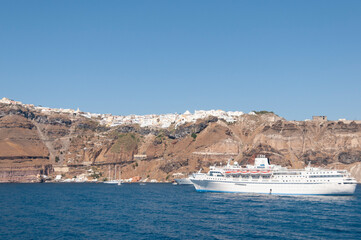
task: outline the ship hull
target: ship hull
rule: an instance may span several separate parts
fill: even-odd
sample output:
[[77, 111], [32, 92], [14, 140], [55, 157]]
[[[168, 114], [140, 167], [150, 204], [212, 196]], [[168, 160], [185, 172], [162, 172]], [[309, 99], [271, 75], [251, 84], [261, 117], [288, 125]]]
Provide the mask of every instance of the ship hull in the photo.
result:
[[290, 195], [350, 195], [354, 194], [356, 187], [355, 183], [350, 184], [336, 183], [275, 183], [255, 182], [227, 181], [221, 181], [203, 180], [191, 179], [192, 182], [197, 192], [217, 192], [240, 193], [252, 193], [267, 194]]

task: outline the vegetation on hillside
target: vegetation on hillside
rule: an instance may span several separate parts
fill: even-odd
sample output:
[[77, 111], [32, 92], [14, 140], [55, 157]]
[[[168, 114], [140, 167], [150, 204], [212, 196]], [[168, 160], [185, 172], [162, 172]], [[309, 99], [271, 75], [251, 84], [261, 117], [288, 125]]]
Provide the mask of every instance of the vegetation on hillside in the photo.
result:
[[191, 135], [191, 137], [194, 139], [192, 140], [196, 140], [197, 136], [197, 134], [193, 132]]
[[274, 114], [274, 112], [272, 111], [260, 110], [262, 111], [256, 111], [254, 110], [253, 112], [258, 115], [271, 113]]
[[137, 146], [140, 140], [136, 135], [131, 133], [128, 133], [124, 134], [119, 134], [117, 137], [117, 139], [113, 145], [110, 150], [114, 153], [119, 153], [123, 150], [128, 151], [132, 151], [137, 149]]

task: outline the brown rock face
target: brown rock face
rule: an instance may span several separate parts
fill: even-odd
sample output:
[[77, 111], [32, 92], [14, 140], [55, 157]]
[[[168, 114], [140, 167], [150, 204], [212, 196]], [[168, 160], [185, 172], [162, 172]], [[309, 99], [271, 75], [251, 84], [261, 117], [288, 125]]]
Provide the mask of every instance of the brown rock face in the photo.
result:
[[0, 105], [0, 181], [22, 181], [27, 182], [40, 181], [39, 175], [53, 175], [60, 174], [59, 169], [66, 169], [65, 175], [69, 177], [86, 173], [91, 169], [97, 172], [97, 178], [113, 178], [117, 171], [122, 171], [122, 178], [139, 177], [163, 181], [172, 180], [174, 173], [188, 174], [201, 168], [206, 169], [211, 165], [225, 163], [230, 157], [242, 164], [251, 164], [257, 154], [265, 154], [270, 158], [272, 163], [295, 168], [302, 168], [309, 162], [317, 166], [348, 169], [361, 182], [361, 124], [357, 122], [345, 122], [287, 121], [271, 113], [241, 116], [236, 123], [230, 124], [216, 118], [200, 120], [193, 124], [185, 124], [176, 128], [162, 129], [141, 128], [135, 125], [129, 126], [120, 126], [111, 128], [100, 125], [97, 119], [89, 119], [73, 114], [45, 114], [36, 110], [17, 106]]
[[45, 146], [39, 137], [37, 133], [37, 129], [30, 121], [23, 117], [14, 115], [11, 115], [0, 118], [0, 159], [5, 160], [25, 161], [31, 160], [34, 161], [37, 159], [47, 159], [49, 154]]
[[8, 115], [0, 118], [0, 182], [5, 182], [9, 181], [13, 182], [22, 181], [32, 182], [40, 180], [37, 175], [44, 171], [43, 170], [42, 165], [47, 165], [49, 162], [49, 154], [48, 150], [38, 135], [36, 126], [29, 120], [20, 115]]

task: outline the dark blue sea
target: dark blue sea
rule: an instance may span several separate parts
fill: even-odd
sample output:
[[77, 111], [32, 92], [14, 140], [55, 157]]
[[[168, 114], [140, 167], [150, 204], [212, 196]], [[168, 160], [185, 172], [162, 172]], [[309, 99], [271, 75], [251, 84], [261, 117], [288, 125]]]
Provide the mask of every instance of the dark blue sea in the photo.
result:
[[354, 196], [292, 196], [197, 193], [192, 186], [176, 186], [169, 184], [124, 184], [120, 186], [103, 184], [50, 184], [0, 184], [0, 239], [251, 239], [255, 238], [262, 239], [361, 239], [361, 188], [359, 184]]

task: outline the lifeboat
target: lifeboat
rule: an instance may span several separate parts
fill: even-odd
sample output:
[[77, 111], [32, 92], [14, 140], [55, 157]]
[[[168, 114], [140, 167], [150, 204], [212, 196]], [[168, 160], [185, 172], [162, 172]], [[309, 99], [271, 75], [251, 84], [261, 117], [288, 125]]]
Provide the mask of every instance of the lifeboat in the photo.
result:
[[260, 174], [260, 171], [251, 171], [251, 174]]
[[271, 171], [267, 170], [269, 171], [261, 171], [261, 174], [266, 175], [272, 174], [271, 173]]

